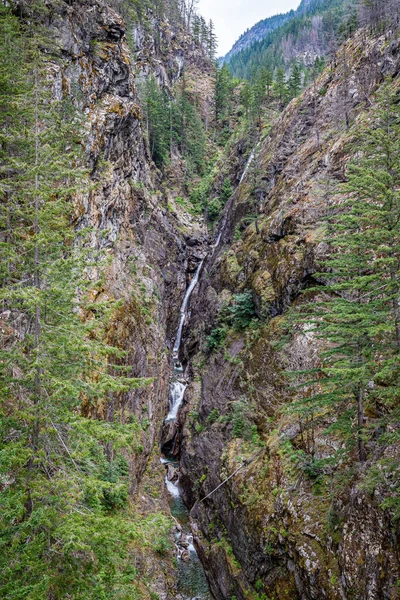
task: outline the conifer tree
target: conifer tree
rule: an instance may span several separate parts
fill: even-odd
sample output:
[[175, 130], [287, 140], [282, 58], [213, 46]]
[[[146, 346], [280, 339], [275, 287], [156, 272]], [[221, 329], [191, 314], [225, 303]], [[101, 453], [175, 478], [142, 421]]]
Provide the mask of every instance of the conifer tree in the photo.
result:
[[268, 69], [265, 69], [265, 73], [264, 77], [265, 85], [267, 93], [267, 98], [269, 101], [273, 82], [273, 76], [272, 72]]
[[340, 431], [351, 444], [355, 430], [360, 462], [366, 460], [365, 404], [377, 402], [388, 410], [395, 408], [399, 399], [399, 373], [400, 331], [399, 327], [400, 271], [400, 141], [400, 112], [397, 93], [390, 81], [382, 87], [377, 99], [378, 105], [374, 113], [373, 127], [360, 133], [356, 146], [362, 157], [349, 164], [348, 181], [342, 191], [348, 194], [347, 200], [341, 203], [340, 210], [328, 219], [328, 241], [333, 252], [325, 262], [325, 271], [318, 276], [328, 281], [324, 287], [313, 289], [323, 295], [324, 299], [307, 305], [305, 320], [313, 324], [317, 337], [324, 341], [327, 349], [321, 354], [322, 366], [317, 370], [315, 379], [307, 383], [318, 387], [318, 392], [301, 402], [305, 410], [326, 410], [331, 416], [336, 415], [335, 430]]
[[222, 121], [229, 115], [230, 101], [230, 95], [232, 88], [232, 77], [228, 67], [225, 63], [217, 72], [216, 87], [215, 94], [216, 116], [216, 121]]
[[216, 57], [216, 53], [218, 44], [217, 37], [215, 33], [215, 28], [214, 24], [212, 20], [210, 20], [208, 26], [207, 52], [208, 58], [212, 61], [214, 61]]
[[129, 521], [127, 513], [115, 518], [116, 511], [128, 506], [128, 464], [122, 453], [131, 451], [140, 440], [140, 427], [135, 421], [126, 425], [91, 420], [81, 417], [82, 401], [91, 406], [146, 383], [130, 376], [130, 367], [124, 367], [124, 352], [105, 342], [107, 324], [115, 305], [108, 302], [94, 302], [96, 283], [88, 276], [93, 264], [99, 269], [99, 256], [91, 249], [85, 250], [85, 232], [73, 233], [73, 195], [87, 191], [86, 173], [80, 166], [82, 119], [68, 98], [58, 102], [52, 97], [47, 58], [53, 50], [33, 23], [29, 22], [29, 32], [22, 30], [16, 17], [2, 6], [0, 12], [0, 150], [2, 161], [0, 176], [0, 215], [2, 334], [0, 349], [0, 412], [1, 420], [0, 457], [1, 498], [0, 533], [0, 597], [35, 600], [68, 596], [75, 600], [111, 598], [118, 589], [120, 598], [134, 598], [136, 588], [128, 558], [137, 532]]
[[276, 73], [274, 86], [274, 90], [275, 94], [278, 98], [280, 104], [282, 105], [286, 102], [288, 90], [287, 92], [286, 76], [283, 68], [279, 68]]
[[301, 72], [299, 64], [295, 62], [292, 67], [288, 82], [288, 87], [289, 93], [291, 98], [295, 98], [299, 95], [301, 88]]
[[246, 81], [243, 85], [240, 91], [240, 95], [241, 101], [246, 111], [246, 115], [248, 116], [250, 111], [254, 104], [254, 94], [253, 87], [250, 82]]

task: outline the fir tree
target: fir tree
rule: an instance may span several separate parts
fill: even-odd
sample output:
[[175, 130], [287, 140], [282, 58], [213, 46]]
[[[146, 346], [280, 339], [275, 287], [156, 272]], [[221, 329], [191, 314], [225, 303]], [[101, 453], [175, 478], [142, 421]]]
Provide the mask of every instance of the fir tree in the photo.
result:
[[217, 74], [215, 95], [216, 115], [216, 121], [223, 121], [228, 116], [231, 102], [230, 95], [233, 87], [231, 74], [228, 67], [224, 64], [218, 71]]
[[94, 302], [96, 283], [87, 276], [93, 264], [99, 270], [99, 256], [89, 249], [85, 251], [85, 232], [74, 233], [72, 226], [74, 194], [87, 192], [87, 175], [80, 166], [82, 119], [68, 98], [56, 102], [50, 92], [49, 69], [45, 57], [50, 55], [47, 41], [30, 21], [29, 32], [21, 31], [17, 18], [2, 6], [0, 10], [0, 44], [1, 68], [0, 91], [0, 150], [2, 157], [0, 180], [0, 239], [2, 255], [1, 284], [2, 322], [0, 393], [1, 431], [0, 447], [1, 507], [0, 530], [0, 595], [11, 599], [24, 598], [31, 600], [68, 596], [73, 599], [111, 598], [117, 592], [121, 598], [134, 597], [137, 591], [131, 567], [133, 543], [140, 533], [130, 522], [128, 514], [128, 464], [124, 455], [140, 444], [140, 426], [134, 421], [127, 425], [89, 420], [81, 416], [82, 401], [91, 406], [146, 383], [130, 376], [130, 367], [124, 367], [124, 352], [105, 342], [105, 333], [115, 305], [109, 302]]
[[327, 349], [321, 354], [322, 364], [316, 372], [315, 379], [307, 382], [319, 391], [300, 403], [305, 411], [326, 410], [330, 416], [335, 415], [336, 421], [331, 427], [345, 436], [351, 445], [356, 429], [359, 460], [366, 460], [365, 403], [378, 404], [392, 411], [398, 403], [400, 332], [399, 328], [400, 222], [400, 167], [400, 113], [397, 93], [388, 82], [378, 95], [378, 106], [374, 113], [373, 128], [361, 132], [356, 144], [361, 157], [349, 165], [348, 181], [341, 191], [348, 194], [347, 200], [341, 203], [340, 210], [328, 219], [328, 241], [332, 250], [330, 257], [325, 261], [325, 272], [318, 275], [328, 281], [324, 287], [311, 290], [323, 294], [324, 299], [310, 304], [304, 319], [314, 325], [316, 336], [325, 342]]
[[282, 105], [286, 102], [288, 90], [287, 92], [286, 76], [283, 68], [279, 68], [276, 73], [274, 87], [274, 92], [278, 99], [280, 104]]
[[295, 62], [292, 67], [288, 82], [288, 88], [290, 97], [293, 98], [297, 97], [300, 93], [302, 80], [301, 76], [301, 72], [299, 64]]
[[216, 57], [216, 54], [218, 43], [217, 37], [215, 33], [215, 28], [214, 24], [212, 20], [210, 20], [209, 23], [208, 28], [207, 51], [208, 58], [212, 61], [214, 61]]

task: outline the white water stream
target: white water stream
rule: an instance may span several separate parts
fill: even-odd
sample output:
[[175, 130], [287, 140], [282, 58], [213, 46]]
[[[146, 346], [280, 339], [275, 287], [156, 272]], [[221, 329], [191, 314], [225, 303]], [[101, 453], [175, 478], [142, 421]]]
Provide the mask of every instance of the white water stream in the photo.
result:
[[192, 293], [198, 282], [199, 276], [204, 262], [204, 258], [200, 263], [192, 280], [186, 292], [180, 311], [180, 320], [175, 342], [173, 349], [173, 354], [174, 360], [178, 358], [178, 354], [181, 343], [183, 328], [185, 321], [187, 313], [187, 308], [190, 297]]
[[[261, 143], [261, 139], [251, 152], [246, 164], [243, 172], [240, 179], [239, 186], [243, 182], [246, 175], [256, 155], [258, 149]], [[225, 227], [227, 219], [227, 215], [225, 211], [225, 215], [220, 225], [220, 231], [218, 235], [215, 243], [213, 247], [215, 253], [221, 242], [223, 231]]]
[[244, 170], [240, 179], [240, 181], [239, 185], [242, 183], [248, 171], [248, 170], [252, 163], [256, 155], [257, 150], [261, 142], [261, 140], [252, 151], [250, 155]]
[[[180, 524], [175, 533], [175, 545], [177, 552], [179, 577], [178, 582], [178, 600], [212, 600], [203, 568], [198, 557], [194, 546], [189, 524], [189, 512], [183, 502], [179, 487], [179, 464], [175, 457], [168, 456], [165, 458], [161, 458], [161, 462], [166, 465], [167, 471], [165, 482], [167, 490], [170, 496], [170, 504], [171, 512]], [[169, 395], [169, 412], [164, 422], [165, 426], [177, 420], [181, 405], [182, 405], [187, 384], [183, 376], [183, 367], [179, 360], [179, 351], [182, 339], [183, 328], [188, 314], [188, 308], [190, 297], [198, 282], [204, 260], [200, 263], [190, 284], [185, 294], [180, 311], [180, 319], [173, 350], [173, 372], [171, 377]], [[169, 470], [173, 467], [171, 476]]]
[[187, 385], [183, 382], [178, 379], [170, 382], [170, 410], [165, 420], [165, 423], [176, 420], [180, 406], [182, 405], [184, 395]]

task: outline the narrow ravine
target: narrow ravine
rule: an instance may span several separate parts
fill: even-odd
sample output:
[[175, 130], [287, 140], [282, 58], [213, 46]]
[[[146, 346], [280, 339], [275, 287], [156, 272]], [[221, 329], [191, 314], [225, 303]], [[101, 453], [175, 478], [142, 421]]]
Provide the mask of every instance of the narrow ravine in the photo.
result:
[[[176, 526], [174, 534], [178, 565], [178, 595], [176, 600], [213, 600], [203, 568], [193, 543], [193, 537], [190, 525], [190, 518], [189, 511], [183, 501], [179, 486], [179, 452], [178, 431], [176, 427], [176, 423], [188, 383], [185, 378], [183, 366], [179, 358], [183, 329], [188, 316], [188, 310], [191, 296], [198, 283], [203, 266], [208, 256], [201, 260], [187, 289], [181, 306], [179, 323], [173, 348], [173, 366], [170, 378], [169, 399], [169, 411], [164, 421], [163, 427], [167, 434], [167, 442], [163, 444], [161, 449], [162, 453], [161, 462], [166, 466], [166, 475], [165, 479], [171, 513], [176, 520]], [[227, 219], [227, 211], [221, 221], [217, 238], [212, 248], [211, 257], [217, 251], [221, 243], [223, 233]], [[241, 177], [239, 185], [243, 182], [249, 168], [256, 155], [260, 142], [252, 150]]]
[[[176, 521], [174, 534], [178, 565], [178, 573], [177, 600], [212, 600], [204, 570], [200, 561], [193, 543], [193, 536], [191, 530], [189, 512], [182, 499], [179, 487], [179, 462], [174, 437], [169, 445], [163, 445], [161, 461], [166, 466], [166, 486], [169, 496], [169, 503], [172, 515]], [[164, 422], [164, 428], [172, 427], [176, 421], [183, 401], [187, 383], [184, 377], [183, 367], [179, 359], [179, 353], [182, 337], [183, 328], [186, 320], [190, 297], [198, 282], [204, 259], [200, 263], [192, 280], [186, 292], [180, 311], [180, 319], [173, 350], [173, 366], [170, 383], [169, 398], [170, 407], [169, 412]]]

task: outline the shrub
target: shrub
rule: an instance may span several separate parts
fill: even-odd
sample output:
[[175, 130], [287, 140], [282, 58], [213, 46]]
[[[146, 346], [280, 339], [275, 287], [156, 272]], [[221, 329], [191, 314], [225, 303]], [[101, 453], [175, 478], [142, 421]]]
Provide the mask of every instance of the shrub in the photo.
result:
[[233, 327], [238, 330], [242, 330], [248, 327], [256, 315], [252, 294], [250, 290], [246, 290], [242, 293], [233, 295], [233, 304], [228, 309], [231, 315]]

